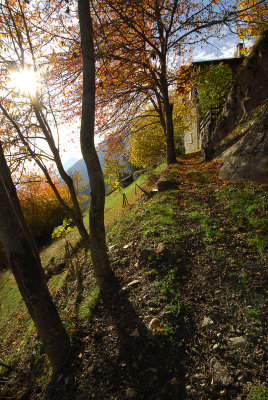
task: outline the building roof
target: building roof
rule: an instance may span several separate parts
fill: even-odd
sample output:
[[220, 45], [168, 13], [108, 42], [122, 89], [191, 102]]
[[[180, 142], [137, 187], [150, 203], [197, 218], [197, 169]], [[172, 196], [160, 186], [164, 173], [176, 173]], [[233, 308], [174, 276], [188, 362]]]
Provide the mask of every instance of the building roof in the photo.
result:
[[230, 65], [239, 65], [243, 62], [244, 58], [244, 56], [241, 57], [225, 58], [211, 60], [197, 61], [192, 62], [192, 65], [195, 66], [202, 66], [214, 64], [215, 65], [222, 63]]

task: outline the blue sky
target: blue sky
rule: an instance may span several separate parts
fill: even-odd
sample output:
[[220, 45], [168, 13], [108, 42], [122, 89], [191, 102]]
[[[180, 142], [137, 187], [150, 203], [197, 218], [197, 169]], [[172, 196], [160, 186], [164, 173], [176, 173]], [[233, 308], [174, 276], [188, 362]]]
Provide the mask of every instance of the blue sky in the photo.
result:
[[[194, 48], [192, 54], [193, 61], [200, 61], [216, 59], [223, 58], [230, 58], [234, 57], [235, 52], [237, 44], [243, 42], [238, 35], [232, 35], [221, 38], [213, 38], [210, 42], [210, 44], [205, 44], [201, 46]], [[249, 45], [249, 41], [244, 41], [244, 45], [247, 46]]]

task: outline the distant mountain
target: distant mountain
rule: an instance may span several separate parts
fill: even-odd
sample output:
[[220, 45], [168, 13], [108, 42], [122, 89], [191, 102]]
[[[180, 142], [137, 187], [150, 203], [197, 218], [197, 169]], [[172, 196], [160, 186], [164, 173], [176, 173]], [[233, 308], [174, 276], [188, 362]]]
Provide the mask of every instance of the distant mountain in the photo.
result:
[[63, 166], [66, 172], [67, 171], [78, 161], [78, 158], [73, 158], [75, 157], [68, 159], [67, 161], [63, 163]]
[[81, 175], [84, 181], [85, 182], [89, 182], [86, 166], [84, 159], [80, 159], [71, 166], [67, 171], [69, 175], [73, 176], [76, 173], [74, 172], [79, 172]]
[[[81, 175], [85, 183], [89, 182], [87, 170], [84, 160], [85, 159], [81, 159], [77, 161], [66, 171], [72, 176], [74, 175], [77, 170]], [[100, 161], [102, 169], [104, 168], [104, 156], [105, 156], [103, 152], [97, 150], [97, 151]]]
[[[84, 190], [84, 194], [89, 196], [90, 192], [90, 187], [88, 175], [86, 165], [84, 161], [84, 159], [81, 159], [77, 161], [68, 169], [67, 173], [71, 176], [75, 176], [74, 175], [77, 170], [81, 175], [84, 182], [84, 183], [88, 183], [88, 187]], [[102, 169], [104, 168], [104, 158], [105, 154], [97, 149], [97, 151]], [[83, 203], [82, 207], [84, 208], [88, 205], [88, 200]]]

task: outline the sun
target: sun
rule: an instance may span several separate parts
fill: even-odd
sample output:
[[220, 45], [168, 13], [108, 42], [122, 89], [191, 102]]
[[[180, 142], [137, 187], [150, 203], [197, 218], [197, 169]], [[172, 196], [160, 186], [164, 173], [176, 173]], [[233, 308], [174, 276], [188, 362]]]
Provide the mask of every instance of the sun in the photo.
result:
[[28, 69], [23, 69], [25, 70], [15, 71], [10, 74], [10, 78], [11, 84], [14, 88], [25, 94], [32, 96], [36, 94], [36, 92], [38, 85], [38, 81], [36, 72], [32, 70]]

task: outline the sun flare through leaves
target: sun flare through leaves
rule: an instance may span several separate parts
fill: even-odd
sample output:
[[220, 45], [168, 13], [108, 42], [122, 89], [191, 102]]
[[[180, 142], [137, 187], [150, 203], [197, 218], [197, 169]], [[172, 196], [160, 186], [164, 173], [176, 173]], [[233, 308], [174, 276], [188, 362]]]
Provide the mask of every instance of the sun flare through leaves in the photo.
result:
[[27, 95], [34, 96], [36, 93], [38, 86], [38, 77], [36, 72], [30, 69], [21, 69], [23, 70], [19, 70], [11, 72], [10, 76], [10, 80], [12, 87], [22, 93]]

